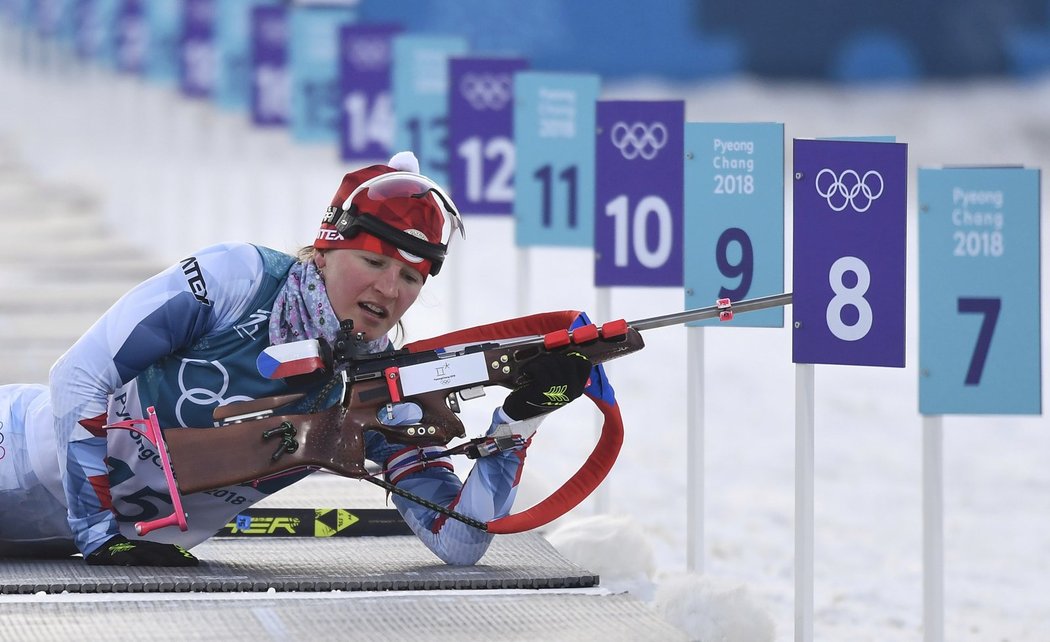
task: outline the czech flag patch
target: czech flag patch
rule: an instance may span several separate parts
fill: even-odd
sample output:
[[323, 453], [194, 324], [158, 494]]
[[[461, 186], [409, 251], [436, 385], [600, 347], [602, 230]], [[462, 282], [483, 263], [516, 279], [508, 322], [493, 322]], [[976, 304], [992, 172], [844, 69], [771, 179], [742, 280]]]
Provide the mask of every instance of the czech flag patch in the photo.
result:
[[278, 379], [314, 373], [318, 371], [324, 371], [326, 367], [318, 340], [304, 340], [274, 346], [270, 346], [264, 349], [257, 359], [257, 368], [261, 375], [270, 379]]

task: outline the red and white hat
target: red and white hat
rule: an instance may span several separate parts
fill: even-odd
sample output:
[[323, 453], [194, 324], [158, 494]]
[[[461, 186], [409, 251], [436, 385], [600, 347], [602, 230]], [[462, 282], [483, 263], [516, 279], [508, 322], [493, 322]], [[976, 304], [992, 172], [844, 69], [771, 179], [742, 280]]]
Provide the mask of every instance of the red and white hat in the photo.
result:
[[433, 181], [418, 173], [418, 162], [411, 153], [402, 152], [392, 157], [390, 165], [374, 165], [346, 174], [322, 222], [313, 247], [320, 249], [337, 249], [344, 248], [366, 250], [398, 259], [415, 269], [425, 278], [438, 273], [447, 253], [452, 233], [458, 229], [465, 239], [462, 219], [448, 195]]

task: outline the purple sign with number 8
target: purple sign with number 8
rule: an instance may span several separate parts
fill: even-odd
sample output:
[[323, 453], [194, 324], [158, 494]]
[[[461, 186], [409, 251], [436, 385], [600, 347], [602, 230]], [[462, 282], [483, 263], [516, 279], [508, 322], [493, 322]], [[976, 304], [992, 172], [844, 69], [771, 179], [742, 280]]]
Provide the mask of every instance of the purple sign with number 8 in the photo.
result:
[[907, 196], [907, 146], [897, 143], [830, 140], [794, 140], [793, 341], [793, 362], [901, 367], [905, 366], [906, 224]]

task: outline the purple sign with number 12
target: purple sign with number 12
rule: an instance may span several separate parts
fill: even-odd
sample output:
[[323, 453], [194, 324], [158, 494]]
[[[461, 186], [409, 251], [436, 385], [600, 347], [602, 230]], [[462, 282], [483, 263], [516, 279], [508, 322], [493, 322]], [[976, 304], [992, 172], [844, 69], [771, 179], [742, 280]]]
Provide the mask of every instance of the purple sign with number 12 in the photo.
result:
[[515, 150], [513, 138], [513, 73], [528, 68], [527, 60], [516, 58], [452, 58], [449, 63], [449, 173], [452, 195], [463, 214], [511, 214], [514, 198]]

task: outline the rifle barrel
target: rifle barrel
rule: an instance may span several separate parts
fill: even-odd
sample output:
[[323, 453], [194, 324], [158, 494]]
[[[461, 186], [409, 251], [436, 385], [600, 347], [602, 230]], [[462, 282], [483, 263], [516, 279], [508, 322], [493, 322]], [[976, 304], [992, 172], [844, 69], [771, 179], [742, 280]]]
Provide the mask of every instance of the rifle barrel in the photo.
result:
[[[628, 324], [637, 330], [641, 331], [710, 318], [718, 317], [723, 310], [716, 305], [653, 317], [631, 322]], [[792, 301], [792, 293], [783, 293], [755, 298], [732, 303], [730, 309], [735, 313], [745, 312], [768, 308], [789, 305]]]

